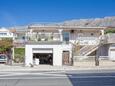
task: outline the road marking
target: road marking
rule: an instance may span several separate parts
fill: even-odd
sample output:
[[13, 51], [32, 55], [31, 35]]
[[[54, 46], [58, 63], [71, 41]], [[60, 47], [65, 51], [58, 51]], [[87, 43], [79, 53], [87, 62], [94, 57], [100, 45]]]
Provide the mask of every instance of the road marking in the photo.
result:
[[51, 74], [45, 73], [9, 73], [11, 74], [0, 75], [0, 77], [9, 76], [15, 76], [28, 75], [36, 75], [49, 76], [68, 76], [65, 74], [53, 74], [49, 73]]
[[25, 80], [31, 80], [44, 79], [65, 79], [66, 78], [67, 79], [69, 77], [25, 77], [27, 78], [23, 77], [13, 77], [11, 78], [0, 78], [0, 80], [8, 80], [9, 79], [14, 80], [18, 79]]
[[[97, 75], [87, 76], [75, 76], [63, 74], [54, 74], [40, 73], [11, 73], [13, 74], [0, 75], [0, 79], [50, 79], [55, 78], [53, 79], [58, 78], [56, 79], [61, 78], [77, 78], [75, 79], [80, 78], [115, 78], [115, 76], [109, 75], [101, 76]], [[37, 76], [31, 76], [31, 77], [27, 75], [39, 75]], [[22, 76], [25, 75], [27, 76]], [[41, 75], [43, 76], [38, 76]], [[8, 77], [9, 76], [11, 77]], [[15, 77], [14, 78], [14, 76], [15, 76]]]
[[4, 78], [6, 77], [0, 78], [1, 79], [5, 80], [9, 79], [14, 80], [19, 79], [24, 80], [28, 80], [35, 79], [33, 80], [42, 79], [63, 79], [74, 78], [78, 79], [77, 78], [79, 79], [80, 78], [115, 78], [115, 76], [78, 76], [74, 77], [72, 76], [70, 77], [66, 76], [62, 76], [56, 77], [58, 76], [52, 77], [43, 77], [39, 76], [41, 77], [37, 76], [39, 77], [11, 77], [7, 78], [9, 77]]

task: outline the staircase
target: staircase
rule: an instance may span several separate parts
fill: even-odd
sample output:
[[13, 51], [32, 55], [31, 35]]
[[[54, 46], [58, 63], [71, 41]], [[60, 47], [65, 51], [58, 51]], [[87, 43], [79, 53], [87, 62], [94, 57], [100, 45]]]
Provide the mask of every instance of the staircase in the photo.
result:
[[75, 48], [74, 52], [74, 56], [88, 56], [89, 55], [98, 49], [98, 45], [87, 45], [83, 46], [82, 47], [80, 46], [74, 46], [74, 50]]
[[[75, 55], [78, 56], [87, 56], [91, 54], [92, 53], [97, 50], [100, 43], [105, 44], [107, 44], [107, 39], [109, 38], [105, 35], [101, 35], [97, 40], [97, 44], [89, 45], [88, 44], [83, 46], [82, 48], [78, 48], [77, 44], [76, 47], [78, 50], [76, 50], [75, 54], [76, 53]], [[113, 36], [115, 37], [115, 35]], [[79, 46], [80, 46], [80, 45], [79, 44]], [[114, 39], [115, 39], [115, 38], [114, 38]]]
[[93, 52], [97, 49], [98, 49], [98, 45], [85, 45], [84, 47], [79, 50], [79, 55], [82, 56], [87, 56]]

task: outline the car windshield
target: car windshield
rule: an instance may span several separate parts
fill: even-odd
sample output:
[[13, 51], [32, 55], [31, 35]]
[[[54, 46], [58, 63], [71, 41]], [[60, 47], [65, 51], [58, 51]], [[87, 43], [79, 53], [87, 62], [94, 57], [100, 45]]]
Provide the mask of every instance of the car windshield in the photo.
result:
[[0, 55], [0, 59], [5, 59], [7, 57], [4, 55]]

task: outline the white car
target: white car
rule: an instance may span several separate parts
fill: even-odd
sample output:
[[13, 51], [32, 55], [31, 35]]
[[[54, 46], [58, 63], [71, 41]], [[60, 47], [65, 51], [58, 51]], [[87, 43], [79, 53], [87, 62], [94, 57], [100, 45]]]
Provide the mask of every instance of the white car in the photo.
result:
[[7, 55], [3, 54], [0, 54], [0, 63], [7, 63]]

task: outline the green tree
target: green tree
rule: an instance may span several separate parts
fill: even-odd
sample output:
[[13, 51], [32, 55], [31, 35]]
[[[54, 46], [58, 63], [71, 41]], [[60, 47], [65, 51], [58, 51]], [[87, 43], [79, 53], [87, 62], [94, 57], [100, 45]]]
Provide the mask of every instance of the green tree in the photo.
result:
[[12, 46], [13, 48], [13, 41], [11, 39], [5, 38], [3, 39], [1, 39], [0, 42], [0, 52], [4, 52], [11, 48]]

